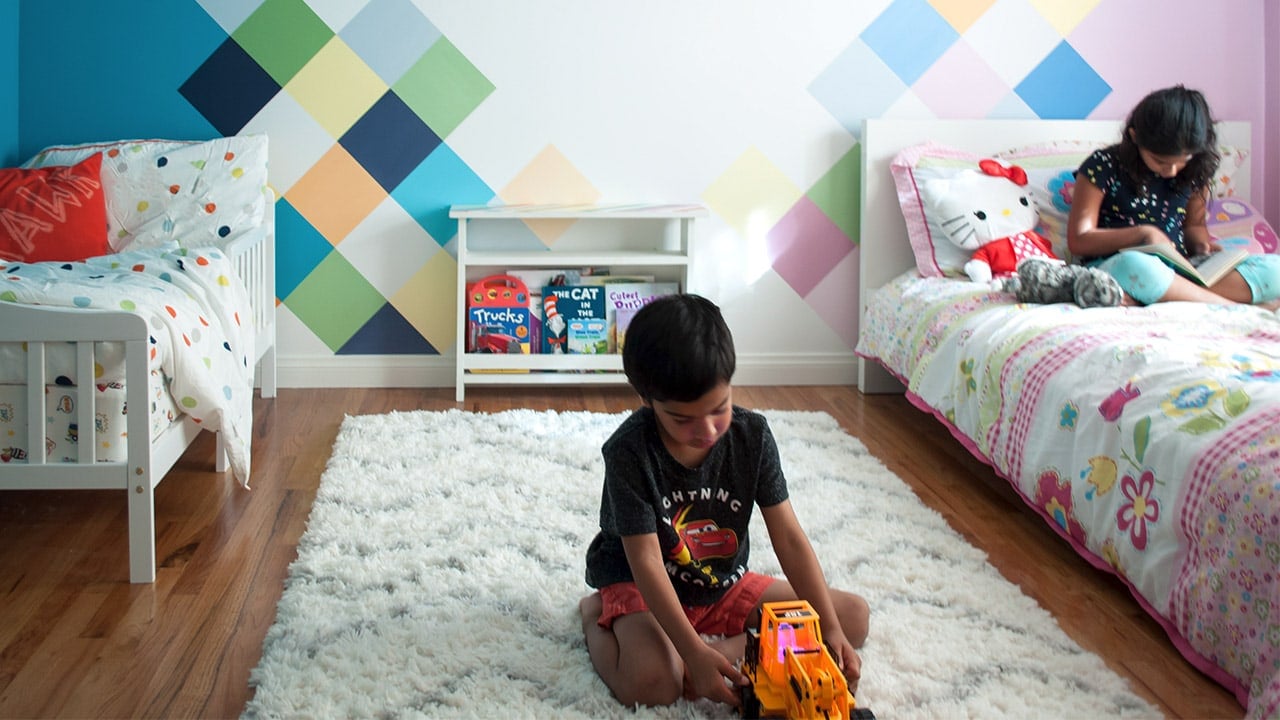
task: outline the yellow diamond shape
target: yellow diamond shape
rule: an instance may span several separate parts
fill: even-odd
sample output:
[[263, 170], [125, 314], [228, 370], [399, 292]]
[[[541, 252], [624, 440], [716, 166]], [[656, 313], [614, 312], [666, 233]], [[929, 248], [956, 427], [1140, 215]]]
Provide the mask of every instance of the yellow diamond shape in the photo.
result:
[[708, 187], [702, 197], [708, 207], [719, 215], [745, 239], [761, 239], [793, 207], [803, 192], [757, 148], [751, 147]]
[[457, 299], [456, 291], [457, 275], [456, 260], [446, 251], [442, 249], [437, 252], [398, 290], [389, 299], [390, 303], [438, 351], [443, 353], [456, 343], [456, 325]]
[[1073, 32], [1077, 25], [1097, 7], [1101, 0], [1029, 0], [1029, 4], [1034, 8], [1064, 37]]
[[995, 3], [995, 0], [929, 0], [929, 4], [959, 33], [962, 34]]
[[389, 88], [376, 73], [338, 36], [334, 36], [285, 86], [286, 91], [335, 139], [340, 138]]
[[[591, 204], [598, 201], [600, 193], [554, 145], [548, 145], [525, 166], [499, 194], [504, 202], [514, 204], [544, 204], [548, 203], [565, 204]], [[570, 220], [533, 220], [525, 222], [530, 230], [546, 245], [551, 246], [575, 221]]]

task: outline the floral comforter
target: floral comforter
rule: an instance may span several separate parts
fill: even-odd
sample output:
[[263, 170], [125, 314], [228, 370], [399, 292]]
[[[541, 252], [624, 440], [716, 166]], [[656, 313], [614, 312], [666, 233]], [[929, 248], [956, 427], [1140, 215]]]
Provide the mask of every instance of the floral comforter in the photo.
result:
[[[248, 295], [230, 260], [217, 248], [182, 249], [169, 245], [89, 259], [84, 262], [0, 263], [0, 303], [123, 310], [143, 315], [151, 330], [151, 368], [160, 370], [166, 389], [178, 408], [209, 430], [224, 433], [229, 463], [236, 479], [245, 486], [249, 485], [254, 359], [254, 332]], [[98, 353], [95, 382], [101, 384], [124, 380], [121, 348], [106, 347]], [[70, 373], [72, 365], [50, 350], [50, 378]], [[5, 367], [26, 367], [9, 359], [3, 362]], [[16, 348], [0, 348], [0, 359]], [[58, 381], [76, 383], [75, 377]]]
[[1161, 622], [1187, 658], [1236, 694], [1253, 719], [1280, 715], [1280, 317], [1257, 308], [1174, 303], [1148, 308], [1081, 309], [1070, 305], [1024, 305], [979, 285], [943, 278], [922, 279], [909, 272], [876, 293], [864, 311], [858, 353], [881, 363], [907, 384], [909, 397], [960, 433], [972, 452], [991, 465], [1086, 558], [1124, 578], [1141, 602]]

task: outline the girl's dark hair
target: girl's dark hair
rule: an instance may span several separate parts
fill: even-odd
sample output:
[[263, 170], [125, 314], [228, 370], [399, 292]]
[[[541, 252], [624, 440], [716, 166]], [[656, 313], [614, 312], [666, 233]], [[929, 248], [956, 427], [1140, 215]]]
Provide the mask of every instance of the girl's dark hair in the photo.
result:
[[1207, 101], [1199, 91], [1177, 85], [1150, 93], [1131, 111], [1116, 150], [1121, 167], [1141, 189], [1152, 176], [1140, 157], [1139, 147], [1159, 155], [1192, 155], [1191, 159], [1175, 178], [1173, 183], [1181, 190], [1197, 191], [1209, 187], [1220, 160], [1214, 123]]
[[718, 307], [703, 297], [691, 294], [676, 294], [658, 298], [641, 308], [632, 319], [623, 338], [623, 368], [629, 382], [643, 400], [690, 402], [698, 399], [723, 382], [730, 382], [735, 371], [736, 357], [732, 335]]

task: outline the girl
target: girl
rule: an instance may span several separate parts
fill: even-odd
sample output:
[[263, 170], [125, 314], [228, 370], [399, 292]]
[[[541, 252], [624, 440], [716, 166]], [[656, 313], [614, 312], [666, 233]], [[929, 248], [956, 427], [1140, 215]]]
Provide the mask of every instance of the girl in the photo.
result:
[[1165, 301], [1193, 301], [1221, 304], [1243, 303], [1263, 304], [1272, 309], [1280, 305], [1280, 255], [1252, 255], [1211, 287], [1203, 287], [1179, 275], [1157, 257], [1146, 253], [1120, 252], [1125, 247], [1170, 243], [1185, 257], [1205, 255], [1222, 249], [1211, 237], [1206, 226], [1209, 186], [1218, 166], [1215, 129], [1208, 104], [1201, 93], [1179, 85], [1149, 93], [1130, 113], [1119, 143], [1093, 152], [1078, 169], [1068, 225], [1068, 248], [1086, 266], [1097, 267], [1112, 275], [1126, 292], [1126, 303], [1144, 305]]

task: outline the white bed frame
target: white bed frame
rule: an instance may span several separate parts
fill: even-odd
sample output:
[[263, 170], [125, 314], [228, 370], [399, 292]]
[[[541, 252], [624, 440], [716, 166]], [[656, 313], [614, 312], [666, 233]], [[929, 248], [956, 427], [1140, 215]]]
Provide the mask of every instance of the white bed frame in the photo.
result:
[[[1068, 140], [1113, 142], [1118, 140], [1123, 121], [1079, 120], [916, 120], [874, 119], [864, 121], [861, 146], [862, 158], [862, 203], [860, 239], [859, 318], [863, 317], [866, 302], [872, 293], [915, 265], [890, 169], [891, 160], [903, 149], [930, 141], [978, 154], [990, 154], [1034, 143]], [[858, 358], [858, 387], [862, 393], [903, 393], [905, 388], [896, 378], [873, 361]], [[1250, 148], [1251, 128], [1248, 122], [1223, 122], [1217, 126], [1219, 144]], [[1250, 198], [1250, 169], [1247, 159], [1235, 178], [1236, 192], [1243, 198]]]
[[[25, 342], [27, 346], [27, 424], [29, 455], [26, 462], [0, 465], [0, 490], [122, 489], [127, 491], [130, 582], [153, 583], [156, 571], [154, 489], [200, 433], [202, 427], [184, 414], [150, 442], [148, 344], [148, 327], [142, 316], [121, 312], [40, 307], [0, 303], [0, 342]], [[114, 341], [125, 345], [126, 405], [137, 410], [127, 414], [127, 460], [120, 462], [97, 461], [95, 442], [78, 442], [78, 462], [49, 462], [45, 454], [46, 436], [45, 401], [46, 371], [46, 344], [76, 343], [76, 378], [94, 378], [95, 342]], [[225, 249], [250, 294], [256, 331], [257, 381], [263, 398], [276, 396], [274, 207], [268, 202], [264, 223], [268, 232], [227, 244]], [[95, 395], [91, 382], [74, 388], [78, 427], [92, 429], [95, 425]], [[219, 432], [215, 468], [219, 473], [227, 469], [223, 437]]]

